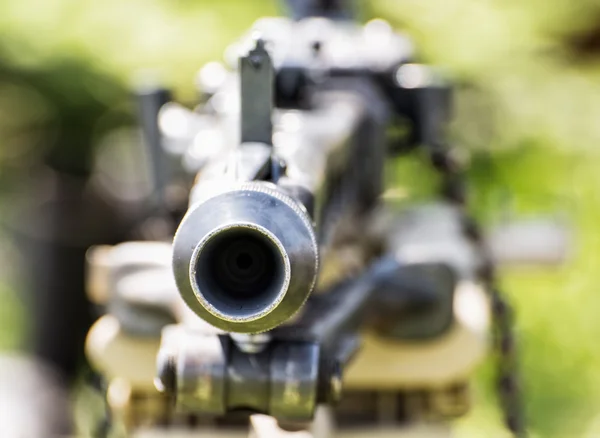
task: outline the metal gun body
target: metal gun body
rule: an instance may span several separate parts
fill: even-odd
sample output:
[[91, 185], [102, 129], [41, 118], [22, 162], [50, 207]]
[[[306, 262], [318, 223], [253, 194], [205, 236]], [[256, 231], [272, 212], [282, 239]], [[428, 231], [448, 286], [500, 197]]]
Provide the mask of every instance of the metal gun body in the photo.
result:
[[[309, 110], [282, 110], [273, 114], [275, 129], [271, 139], [264, 133], [270, 130], [271, 110], [263, 119], [253, 112], [268, 109], [266, 104], [242, 107], [241, 120], [249, 110], [254, 121], [249, 128], [242, 123], [241, 144], [230, 149], [200, 172], [190, 196], [190, 207], [179, 228], [174, 241], [174, 272], [181, 295], [193, 311], [213, 325], [229, 332], [256, 333], [272, 329], [285, 322], [298, 311], [314, 288], [318, 273], [319, 253], [327, 250], [339, 236], [338, 229], [353, 233], [376, 204], [381, 193], [385, 152], [385, 126], [388, 113], [385, 100], [368, 78], [330, 78], [314, 90]], [[242, 68], [240, 80], [243, 100], [254, 96], [245, 96], [244, 88], [257, 82], [246, 79]]]
[[[146, 135], [161, 133], [160, 141], [171, 161], [179, 157], [182, 167], [194, 179], [172, 245], [154, 243], [163, 255], [172, 251], [171, 261], [160, 258], [159, 268], [141, 256], [144, 246], [124, 246], [114, 251], [112, 315], [100, 320], [89, 336], [89, 357], [117, 383], [130, 382], [129, 400], [113, 399], [112, 407], [135, 404], [140, 394], [167, 403], [164, 412], [171, 422], [207, 417], [233, 425], [241, 412], [267, 414], [283, 422], [311, 422], [319, 404], [340, 406], [329, 414], [345, 425], [385, 423], [397, 426], [434, 418], [442, 422], [467, 411], [465, 382], [485, 353], [489, 308], [479, 280], [483, 257], [467, 235], [464, 211], [445, 201], [432, 208], [407, 208], [389, 223], [382, 221], [385, 159], [392, 153], [423, 145], [433, 157], [443, 143], [443, 127], [448, 115], [450, 87], [438, 79], [431, 68], [413, 63], [411, 45], [380, 19], [362, 26], [346, 21], [339, 2], [331, 2], [330, 20], [321, 17], [300, 20], [262, 19], [255, 26], [263, 39], [244, 39], [227, 53], [242, 54], [234, 72], [211, 66], [217, 78], [204, 84], [202, 105], [192, 111], [173, 103], [164, 104], [164, 90], [144, 91], [143, 101], [152, 103], [144, 118]], [[147, 372], [120, 364], [121, 350], [144, 347], [138, 354], [157, 358], [156, 393]], [[124, 281], [133, 271], [140, 278], [162, 278], [153, 297], [136, 282]], [[403, 118], [412, 128], [404, 139], [389, 132]], [[166, 191], [159, 159], [153, 161], [158, 189]], [[139, 270], [117, 253], [145, 263]], [[342, 397], [342, 378], [345, 373], [349, 392]], [[310, 7], [296, 10], [299, 15], [314, 15]], [[361, 339], [366, 339], [362, 354], [355, 358]], [[166, 202], [166, 192], [156, 197], [156, 202]], [[112, 329], [110, 342], [101, 336]], [[117, 388], [110, 395], [125, 394]], [[130, 420], [134, 427], [144, 421]]]

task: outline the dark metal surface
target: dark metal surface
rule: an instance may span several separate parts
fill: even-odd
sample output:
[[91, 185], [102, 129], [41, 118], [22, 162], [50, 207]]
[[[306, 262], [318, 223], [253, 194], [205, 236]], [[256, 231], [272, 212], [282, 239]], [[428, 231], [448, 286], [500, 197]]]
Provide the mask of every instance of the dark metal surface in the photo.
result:
[[272, 141], [272, 125], [271, 116], [273, 105], [273, 66], [269, 55], [265, 49], [263, 40], [257, 39], [255, 47], [245, 56], [240, 58], [239, 64], [240, 72], [241, 102], [241, 143], [256, 142], [270, 145]]
[[309, 17], [325, 17], [330, 19], [347, 20], [353, 19], [355, 15], [356, 0], [286, 0], [285, 3], [290, 13], [291, 17], [297, 20], [303, 19]]
[[[346, 65], [343, 59], [334, 57], [326, 63], [321, 81], [299, 81], [294, 87], [311, 87], [308, 93], [296, 89], [292, 94], [304, 95], [311, 110], [282, 114], [275, 132], [293, 138], [301, 147], [287, 149], [285, 142], [276, 141], [274, 151], [282, 155], [281, 178], [274, 178], [274, 167], [267, 164], [275, 157], [267, 151], [271, 141], [272, 69], [260, 39], [255, 49], [240, 60], [242, 146], [222, 163], [216, 162], [200, 178], [192, 194], [190, 208], [174, 240], [174, 270], [180, 292], [189, 307], [209, 323], [230, 332], [253, 333], [276, 328], [298, 310], [310, 292], [317, 272], [308, 265], [315, 266], [318, 249], [309, 218], [300, 206], [306, 202], [286, 194], [309, 193], [321, 250], [351, 237], [376, 205], [383, 186], [382, 174], [386, 148], [386, 134], [391, 108], [404, 115], [415, 110], [413, 121], [421, 120], [418, 130], [435, 135], [416, 134], [414, 140], [433, 141], [444, 118], [428, 109], [442, 105], [436, 100], [424, 99], [432, 93], [417, 93], [413, 90], [438, 85], [419, 77], [396, 78], [398, 63], [404, 61], [407, 53], [401, 43], [389, 56]], [[453, 252], [446, 258], [430, 253], [408, 263], [398, 251], [408, 245], [404, 240], [391, 239], [388, 246], [391, 253], [354, 278], [311, 300], [295, 323], [272, 331], [272, 339], [257, 349], [246, 349], [246, 345], [225, 337], [205, 343], [199, 339], [187, 350], [191, 338], [181, 344], [186, 353], [175, 356], [177, 389], [186, 393], [177, 404], [199, 412], [222, 415], [235, 409], [245, 408], [283, 418], [310, 419], [317, 401], [331, 403], [340, 398], [343, 369], [358, 349], [358, 330], [368, 323], [385, 335], [398, 338], [427, 338], [441, 334], [452, 324], [452, 302], [456, 276], [472, 278], [475, 264], [471, 258], [459, 259], [457, 266], [443, 264], [457, 255]], [[211, 261], [218, 260], [230, 241], [228, 233], [253, 233], [272, 257], [269, 280], [254, 291], [248, 301], [231, 296], [215, 273], [220, 269]], [[422, 317], [424, 324], [403, 324], [403, 315]], [[303, 67], [306, 73], [322, 60], [306, 58]], [[431, 250], [440, 249], [438, 239], [449, 231], [444, 227], [434, 240]], [[379, 27], [372, 36], [387, 38], [387, 28]], [[282, 189], [265, 181], [276, 179]], [[303, 129], [288, 126], [291, 120]], [[390, 93], [390, 86], [400, 94]]]
[[270, 370], [271, 374], [270, 414], [281, 420], [293, 420], [304, 421], [312, 419], [317, 402], [317, 385], [319, 376], [320, 348], [316, 343], [301, 343], [285, 342], [277, 345], [272, 354]]
[[418, 263], [398, 268], [394, 274], [382, 277], [377, 284], [378, 292], [370, 314], [369, 326], [373, 327], [379, 336], [390, 339], [420, 341], [437, 338], [449, 330], [454, 322], [454, 294], [457, 284], [457, 274], [447, 265], [432, 261], [428, 263]]
[[[228, 355], [230, 345], [227, 340], [215, 335], [207, 335], [203, 333], [184, 332], [176, 334], [178, 338], [166, 339], [163, 335], [163, 345], [167, 345], [167, 352], [172, 348], [172, 343], [180, 343], [180, 348], [174, 358], [175, 364], [176, 400], [178, 411], [201, 413], [205, 415], [219, 416], [225, 414], [227, 407], [226, 403]], [[166, 355], [165, 359], [171, 357]]]
[[[183, 299], [194, 312], [216, 327], [232, 332], [255, 333], [271, 329], [285, 321], [300, 308], [314, 287], [318, 266], [318, 248], [310, 220], [298, 203], [271, 184], [255, 182], [238, 185], [193, 206], [182, 222], [175, 237], [173, 264], [177, 285]], [[268, 279], [265, 285], [247, 293], [247, 298], [235, 297], [225, 289], [217, 279], [213, 279], [209, 259], [205, 257], [214, 239], [237, 230], [258, 238], [271, 250], [273, 262], [266, 266]]]
[[[428, 67], [411, 63], [411, 47], [384, 22], [377, 19], [363, 27], [315, 18], [301, 23], [271, 21], [265, 25], [270, 57], [262, 41], [239, 61], [240, 91], [230, 84], [215, 92], [210, 101], [211, 124], [220, 124], [224, 143], [234, 120], [241, 128], [241, 138], [226, 146], [233, 152], [214, 157], [203, 167], [190, 196], [190, 207], [175, 236], [173, 266], [178, 289], [187, 305], [206, 322], [230, 333], [253, 334], [271, 329], [258, 343], [258, 338], [211, 334], [181, 325], [164, 330], [159, 358], [159, 387], [174, 395], [179, 412], [229, 418], [239, 410], [266, 413], [280, 420], [301, 421], [311, 420], [317, 403], [333, 404], [341, 398], [343, 369], [358, 349], [358, 331], [366, 326], [386, 338], [416, 341], [434, 338], [446, 332], [453, 323], [454, 288], [459, 280], [483, 281], [491, 288], [502, 373], [501, 386], [509, 428], [518, 435], [523, 435], [514, 377], [514, 352], [510, 331], [511, 313], [493, 285], [493, 267], [475, 227], [464, 215], [465, 193], [459, 165], [443, 146], [444, 126], [450, 110], [450, 90]], [[372, 249], [363, 234], [382, 193], [384, 161], [389, 144], [386, 129], [396, 122], [392, 117], [409, 119], [412, 129], [407, 143], [425, 146], [435, 166], [445, 175], [444, 197], [454, 205], [448, 210], [431, 210], [411, 221], [413, 228], [401, 228], [394, 236], [388, 232]], [[304, 304], [316, 283], [319, 253], [325, 254], [354, 242], [361, 261], [349, 277], [310, 299], [297, 319], [282, 327]], [[296, 16], [345, 17], [349, 9], [341, 1], [297, 2]], [[240, 105], [219, 105], [239, 91]], [[289, 110], [272, 111], [274, 89], [276, 101]]]
[[[283, 122], [292, 121], [291, 128], [284, 122], [277, 134], [281, 140], [276, 143], [276, 151], [285, 160], [287, 167], [286, 174], [278, 181], [283, 187], [295, 186], [299, 189], [295, 193], [305, 192], [312, 205], [318, 240], [322, 249], [332, 244], [334, 240], [342, 238], [341, 232], [352, 233], [366, 218], [371, 209], [377, 205], [383, 186], [384, 163], [386, 146], [384, 133], [389, 113], [385, 98], [368, 78], [334, 78], [321, 84], [310, 111], [291, 112], [282, 116]], [[301, 130], [294, 128], [294, 124], [301, 126]]]
[[161, 207], [165, 207], [165, 191], [170, 180], [169, 160], [162, 144], [162, 135], [158, 123], [158, 117], [161, 107], [172, 99], [171, 98], [169, 91], [159, 86], [149, 85], [140, 85], [136, 91], [140, 123], [144, 140], [148, 151], [149, 163], [152, 173], [153, 190], [155, 206]]
[[181, 413], [226, 417], [240, 411], [266, 413], [282, 420], [307, 421], [311, 419], [316, 408], [320, 350], [317, 344], [309, 342], [273, 342], [265, 350], [252, 354], [244, 352], [227, 336], [174, 329], [168, 336], [164, 336], [161, 351], [165, 353], [158, 358], [160, 389], [176, 396], [176, 410]]
[[[387, 257], [377, 262], [361, 276], [356, 279], [342, 283], [329, 292], [313, 298], [305, 308], [301, 318], [293, 324], [271, 332], [270, 341], [259, 350], [248, 352], [227, 336], [196, 332], [180, 327], [169, 328], [164, 332], [158, 362], [159, 389], [176, 396], [178, 411], [224, 416], [241, 409], [267, 414], [283, 421], [309, 421], [312, 417], [317, 403], [335, 404], [341, 397], [343, 370], [359, 348], [358, 333], [382, 299], [393, 312], [381, 317], [390, 324], [409, 309], [435, 307], [440, 297], [427, 281], [401, 265], [394, 257]], [[393, 292], [386, 288], [394, 282]]]

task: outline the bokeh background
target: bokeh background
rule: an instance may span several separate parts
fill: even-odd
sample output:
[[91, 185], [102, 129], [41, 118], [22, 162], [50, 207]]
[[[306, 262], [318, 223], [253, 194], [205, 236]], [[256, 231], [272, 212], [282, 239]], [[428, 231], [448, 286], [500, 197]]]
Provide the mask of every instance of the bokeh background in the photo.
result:
[[[363, 19], [382, 17], [412, 36], [424, 61], [442, 65], [462, 87], [458, 94], [452, 134], [455, 143], [471, 153], [471, 181], [474, 213], [488, 225], [501, 219], [550, 214], [568, 219], [577, 239], [566, 264], [549, 269], [506, 270], [502, 283], [517, 309], [523, 379], [532, 437], [600, 437], [600, 253], [600, 12], [600, 0], [362, 0]], [[82, 145], [98, 145], [111, 130], [133, 123], [129, 92], [131, 78], [141, 69], [152, 69], [174, 88], [179, 99], [194, 98], [193, 77], [203, 62], [222, 59], [223, 49], [258, 17], [280, 13], [280, 4], [273, 0], [0, 0], [0, 216], [10, 212], [20, 183], [37, 161], [50, 159], [62, 169], [81, 165]], [[21, 347], [28, 326], [22, 298], [12, 279], [14, 245], [3, 237], [0, 261], [0, 349]], [[459, 424], [459, 437], [503, 436], [491, 382], [493, 364], [484, 364], [476, 379], [474, 412]], [[416, 159], [394, 164], [392, 179], [418, 198], [434, 192], [434, 175]]]

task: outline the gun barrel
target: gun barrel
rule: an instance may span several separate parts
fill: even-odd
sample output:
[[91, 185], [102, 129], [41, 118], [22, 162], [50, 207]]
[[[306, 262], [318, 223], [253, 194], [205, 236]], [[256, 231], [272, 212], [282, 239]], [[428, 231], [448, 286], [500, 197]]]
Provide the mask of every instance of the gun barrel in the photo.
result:
[[314, 287], [318, 268], [318, 248], [311, 222], [304, 209], [292, 198], [270, 183], [243, 183], [229, 189], [219, 189], [219, 193], [192, 205], [175, 235], [173, 265], [178, 289], [189, 307], [202, 318], [216, 327], [229, 332], [254, 333], [271, 329], [286, 321], [301, 307]]

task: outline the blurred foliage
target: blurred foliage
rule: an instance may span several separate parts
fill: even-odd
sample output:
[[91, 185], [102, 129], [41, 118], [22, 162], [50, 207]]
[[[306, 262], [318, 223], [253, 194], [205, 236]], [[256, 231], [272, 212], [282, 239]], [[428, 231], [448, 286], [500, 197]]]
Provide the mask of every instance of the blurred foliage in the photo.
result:
[[[472, 164], [470, 175], [475, 213], [488, 223], [501, 218], [557, 213], [571, 222], [577, 241], [568, 263], [556, 269], [508, 271], [502, 278], [518, 312], [517, 326], [521, 343], [523, 376], [528, 415], [535, 437], [599, 437], [600, 349], [596, 346], [600, 323], [596, 315], [600, 302], [596, 289], [599, 282], [600, 232], [596, 218], [600, 217], [600, 175], [596, 169], [600, 160], [597, 145], [600, 140], [600, 38], [600, 3], [593, 1], [568, 2], [559, 0], [522, 2], [508, 1], [380, 0], [374, 10], [413, 35], [425, 59], [443, 65], [459, 83], [466, 84], [457, 97], [457, 110], [452, 134], [458, 144], [472, 149]], [[489, 428], [498, 421], [489, 404], [478, 404], [473, 415], [461, 426], [465, 436], [497, 436]], [[421, 190], [419, 166], [403, 164], [398, 179]], [[492, 400], [492, 363], [480, 375], [479, 399]]]
[[[455, 142], [473, 152], [471, 177], [475, 214], [489, 223], [499, 218], [559, 212], [572, 222], [578, 241], [566, 266], [547, 271], [527, 270], [506, 272], [504, 285], [517, 306], [527, 407], [534, 436], [551, 437], [600, 436], [600, 349], [596, 340], [600, 332], [600, 296], [595, 290], [600, 282], [598, 266], [600, 247], [600, 174], [597, 147], [600, 137], [600, 3], [595, 0], [451, 0], [363, 0], [365, 17], [382, 16], [413, 37], [424, 60], [442, 65], [461, 86], [452, 133]], [[270, 0], [103, 0], [0, 0], [0, 179], [23, 174], [23, 167], [42, 157], [72, 172], [87, 172], [90, 146], [110, 129], [132, 121], [128, 97], [131, 80], [139, 69], [152, 69], [188, 101], [194, 96], [193, 77], [198, 67], [207, 60], [222, 59], [223, 48], [261, 15], [277, 13], [277, 2]], [[461, 437], [501, 436], [492, 387], [493, 367], [488, 363], [480, 373], [474, 414], [460, 424]], [[435, 185], [421, 161], [413, 159], [395, 163], [396, 181], [405, 185], [419, 198], [431, 193]], [[18, 307], [2, 305], [0, 335], [18, 322]], [[13, 336], [0, 342], [2, 346], [13, 343]]]
[[16, 2], [0, 0], [0, 115], [3, 121], [0, 127], [0, 134], [4, 140], [0, 153], [0, 162], [3, 166], [3, 176], [7, 177], [42, 156], [55, 167], [77, 174], [88, 172], [91, 159], [90, 149], [98, 138], [121, 124], [132, 122], [129, 92], [133, 79], [140, 71], [147, 70], [175, 89], [181, 98], [188, 99], [193, 96], [193, 77], [199, 66], [209, 60], [222, 59], [223, 48], [235, 38], [262, 14], [273, 15], [277, 10], [275, 2], [263, 1], [258, 8], [256, 3], [240, 0], [218, 2], [198, 1], [129, 0], [87, 1], [57, 0], [29, 0]]

